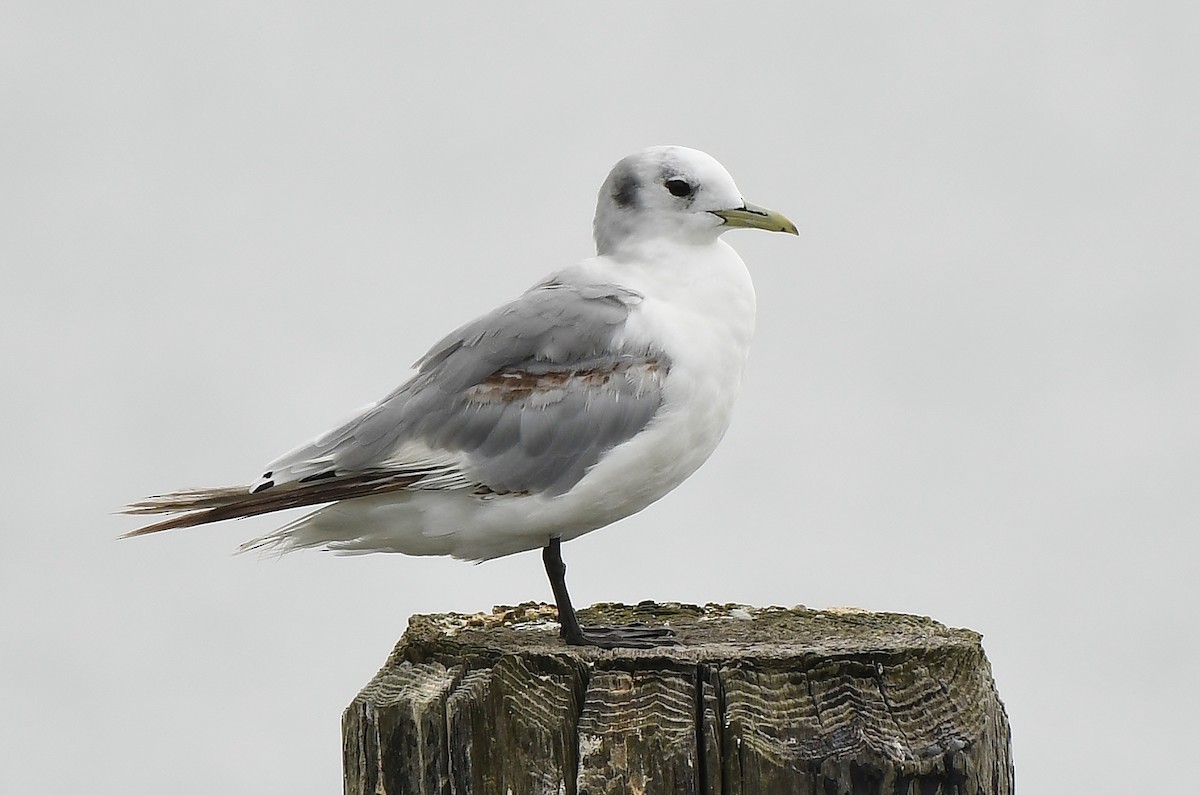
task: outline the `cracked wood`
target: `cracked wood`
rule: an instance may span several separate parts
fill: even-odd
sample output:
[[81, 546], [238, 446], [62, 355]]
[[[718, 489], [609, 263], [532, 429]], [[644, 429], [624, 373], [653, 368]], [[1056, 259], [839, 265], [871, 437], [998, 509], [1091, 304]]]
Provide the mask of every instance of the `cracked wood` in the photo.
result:
[[385, 665], [342, 716], [346, 793], [528, 794], [697, 793], [705, 794], [814, 793], [913, 795], [1010, 794], [1013, 786], [1008, 724], [976, 632], [945, 627], [927, 618], [893, 614], [733, 606], [599, 605], [586, 612], [597, 623], [667, 622], [677, 631], [681, 645], [649, 650], [604, 651], [563, 646], [556, 636], [552, 607], [529, 604], [482, 614], [417, 616]]

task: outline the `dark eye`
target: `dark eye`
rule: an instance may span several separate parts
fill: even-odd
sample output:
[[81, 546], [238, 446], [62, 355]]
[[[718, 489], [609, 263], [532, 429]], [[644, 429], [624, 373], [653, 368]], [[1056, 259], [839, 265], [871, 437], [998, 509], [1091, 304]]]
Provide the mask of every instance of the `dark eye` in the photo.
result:
[[673, 179], [665, 181], [665, 186], [671, 194], [677, 197], [683, 197], [691, 195], [693, 191], [693, 187], [686, 181], [678, 179]]

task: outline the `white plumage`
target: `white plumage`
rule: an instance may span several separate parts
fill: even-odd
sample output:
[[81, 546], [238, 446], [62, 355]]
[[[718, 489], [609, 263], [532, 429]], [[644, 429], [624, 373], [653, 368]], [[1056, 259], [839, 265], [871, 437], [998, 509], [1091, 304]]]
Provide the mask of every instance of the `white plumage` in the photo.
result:
[[[594, 227], [598, 255], [549, 275], [523, 295], [448, 335], [418, 362], [413, 378], [348, 422], [271, 463], [252, 488], [185, 491], [131, 505], [130, 513], [179, 513], [131, 535], [308, 505], [330, 504], [245, 546], [283, 551], [315, 547], [346, 553], [393, 552], [483, 560], [544, 546], [557, 559], [558, 541], [569, 540], [641, 510], [680, 484], [710, 456], [729, 425], [754, 329], [756, 295], [741, 257], [718, 237], [732, 226], [796, 233], [795, 227], [782, 215], [747, 204], [724, 168], [707, 154], [680, 147], [653, 147], [619, 161], [600, 190]], [[551, 556], [546, 567], [555, 582]]]

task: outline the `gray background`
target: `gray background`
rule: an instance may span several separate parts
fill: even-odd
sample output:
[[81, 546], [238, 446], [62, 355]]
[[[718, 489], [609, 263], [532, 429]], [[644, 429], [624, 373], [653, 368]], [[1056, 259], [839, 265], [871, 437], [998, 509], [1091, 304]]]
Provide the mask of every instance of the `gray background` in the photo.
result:
[[759, 293], [759, 334], [733, 428], [713, 460], [674, 494], [641, 514], [565, 547], [576, 602], [665, 600], [856, 606], [919, 613], [981, 631], [1013, 726], [1017, 777], [1022, 793], [1169, 791], [1196, 747], [1199, 374], [1197, 12], [1112, 3], [894, 4], [608, 4], [603, 11], [508, 4], [400, 11], [397, 4], [238, 3], [174, 9], [163, 3], [7, 3], [0, 13], [0, 220], [4, 545], [0, 567], [0, 792], [339, 792], [339, 713], [383, 661], [411, 613], [474, 609], [550, 596], [535, 553], [473, 567], [448, 560], [299, 554], [277, 561], [230, 555], [238, 543], [279, 524], [270, 517], [116, 543], [136, 521], [109, 513], [127, 500], [181, 486], [247, 483], [265, 462], [390, 389], [436, 338], [560, 266], [589, 254], [594, 193], [614, 160], [646, 145], [674, 142], [707, 150], [729, 167], [747, 198], [791, 215], [803, 237], [740, 232], [727, 236], [751, 266]]

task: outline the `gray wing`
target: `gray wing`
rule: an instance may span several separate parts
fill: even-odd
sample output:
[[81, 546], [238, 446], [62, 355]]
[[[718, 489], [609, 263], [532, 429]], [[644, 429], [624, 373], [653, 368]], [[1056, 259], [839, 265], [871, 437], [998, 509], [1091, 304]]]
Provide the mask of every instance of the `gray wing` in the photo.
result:
[[421, 476], [413, 487], [471, 487], [482, 493], [533, 492], [559, 494], [571, 488], [606, 452], [644, 429], [662, 403], [662, 383], [671, 364], [661, 351], [614, 346], [614, 339], [641, 295], [613, 285], [577, 286], [550, 281], [448, 335], [415, 364], [418, 374], [379, 403], [312, 443], [272, 463], [255, 490], [290, 481], [312, 482], [364, 471], [405, 472]]

